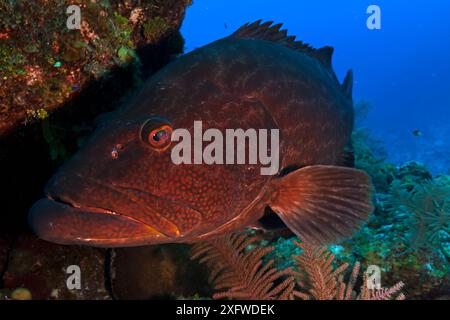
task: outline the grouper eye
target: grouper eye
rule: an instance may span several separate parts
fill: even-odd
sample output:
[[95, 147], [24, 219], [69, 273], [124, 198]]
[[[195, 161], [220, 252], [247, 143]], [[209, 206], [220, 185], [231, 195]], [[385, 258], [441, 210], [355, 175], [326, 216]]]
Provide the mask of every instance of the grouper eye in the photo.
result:
[[159, 151], [165, 150], [169, 146], [171, 142], [171, 134], [173, 130], [172, 125], [167, 121], [163, 119], [159, 118], [152, 118], [145, 122], [141, 129], [141, 137], [142, 141], [148, 144], [155, 149]]

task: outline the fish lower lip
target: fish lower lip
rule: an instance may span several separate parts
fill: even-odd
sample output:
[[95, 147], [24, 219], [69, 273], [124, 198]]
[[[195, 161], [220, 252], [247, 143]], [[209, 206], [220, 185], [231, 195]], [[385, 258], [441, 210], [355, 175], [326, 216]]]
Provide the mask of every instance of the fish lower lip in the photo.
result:
[[99, 208], [77, 208], [76, 205], [66, 203], [46, 197], [40, 200], [34, 204], [29, 213], [29, 223], [33, 230], [40, 238], [44, 240], [61, 244], [73, 244], [94, 246], [101, 247], [119, 247], [134, 246], [146, 244], [169, 242], [168, 237], [157, 230], [146, 224], [129, 217], [115, 213], [112, 211]]

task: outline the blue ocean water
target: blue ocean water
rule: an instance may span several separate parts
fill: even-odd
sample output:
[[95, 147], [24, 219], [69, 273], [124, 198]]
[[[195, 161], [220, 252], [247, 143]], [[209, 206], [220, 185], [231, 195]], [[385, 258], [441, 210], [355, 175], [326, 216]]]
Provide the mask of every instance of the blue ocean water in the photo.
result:
[[[189, 8], [181, 31], [186, 40], [186, 52], [228, 35], [245, 23], [260, 19], [282, 22], [291, 35], [315, 47], [330, 45], [335, 48], [333, 60], [334, 69], [341, 81], [349, 67], [355, 72], [354, 96], [355, 103], [361, 100], [369, 101], [373, 107], [361, 125], [370, 128], [374, 137], [382, 141], [390, 162], [400, 164], [412, 160], [423, 162], [436, 174], [450, 172], [450, 1], [440, 0], [296, 0], [194, 0], [194, 5]], [[370, 30], [365, 23], [370, 15], [366, 12], [369, 5], [377, 5], [381, 11], [381, 30]], [[419, 136], [412, 133], [417, 130], [421, 132]]]

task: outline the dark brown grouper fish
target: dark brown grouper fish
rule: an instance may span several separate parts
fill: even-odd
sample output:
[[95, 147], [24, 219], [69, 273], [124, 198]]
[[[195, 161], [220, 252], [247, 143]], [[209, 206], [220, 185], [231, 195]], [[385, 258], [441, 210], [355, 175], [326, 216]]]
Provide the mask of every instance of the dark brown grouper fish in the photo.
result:
[[[368, 175], [356, 169], [345, 167], [353, 124], [352, 73], [348, 73], [341, 86], [331, 67], [332, 47], [314, 49], [290, 36], [277, 25], [257, 22], [243, 26], [233, 34], [183, 56], [154, 75], [129, 104], [102, 119], [95, 133], [82, 149], [56, 173], [46, 187], [47, 198], [39, 200], [30, 210], [29, 221], [36, 234], [43, 239], [58, 243], [111, 247], [180, 242], [194, 242], [254, 226], [268, 214], [276, 214], [291, 231], [306, 240], [316, 243], [327, 243], [352, 234], [372, 211], [372, 186]], [[173, 129], [184, 128], [192, 132], [195, 120], [202, 120], [203, 128], [232, 129], [280, 129], [280, 169], [277, 175], [260, 175], [261, 165], [173, 164], [170, 150], [175, 146], [169, 137]]]

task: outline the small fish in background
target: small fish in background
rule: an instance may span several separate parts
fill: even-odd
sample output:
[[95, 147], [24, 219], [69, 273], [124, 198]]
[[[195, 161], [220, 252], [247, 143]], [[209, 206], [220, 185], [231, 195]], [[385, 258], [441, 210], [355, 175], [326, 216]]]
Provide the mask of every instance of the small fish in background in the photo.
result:
[[228, 29], [228, 27], [227, 23], [224, 23], [224, 28], [227, 29]]
[[420, 137], [424, 134], [419, 130], [414, 130], [412, 133], [413, 135], [417, 137]]

